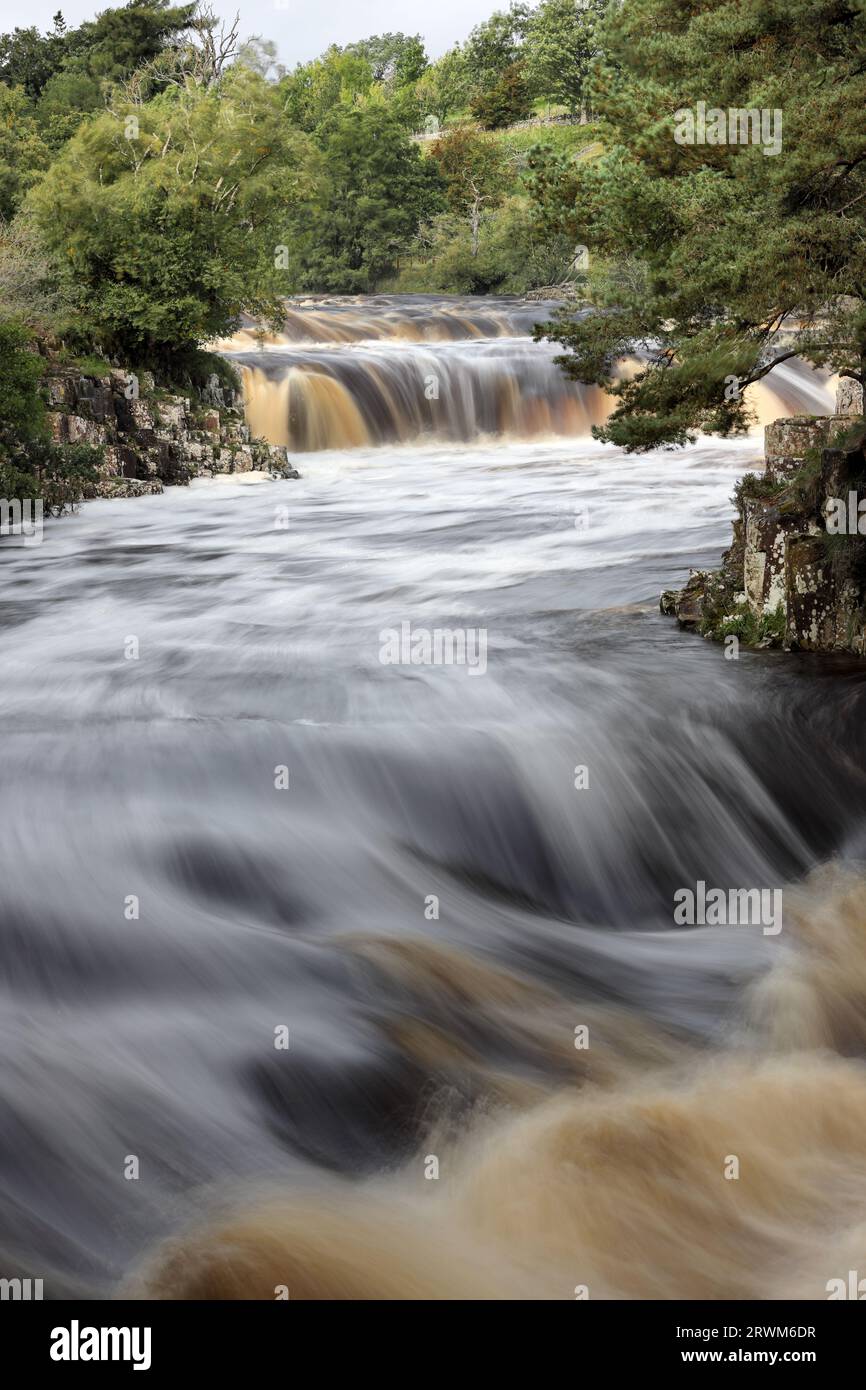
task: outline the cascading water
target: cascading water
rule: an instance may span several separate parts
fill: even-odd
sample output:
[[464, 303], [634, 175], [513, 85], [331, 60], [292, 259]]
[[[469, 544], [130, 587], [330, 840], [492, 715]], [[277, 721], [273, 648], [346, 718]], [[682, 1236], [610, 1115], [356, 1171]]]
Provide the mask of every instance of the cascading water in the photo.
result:
[[[728, 544], [731, 489], [757, 453], [754, 439], [631, 458], [588, 439], [581, 420], [568, 438], [490, 440], [502, 421], [548, 430], [527, 402], [545, 374], [553, 402], [560, 388], [542, 346], [531, 346], [502, 305], [399, 308], [377, 301], [310, 309], [327, 349], [305, 341], [276, 351], [286, 378], [328, 353], [306, 438], [355, 446], [307, 453], [299, 481], [204, 480], [155, 498], [96, 502], [47, 527], [41, 548], [3, 551], [9, 596], [0, 608], [5, 819], [0, 885], [3, 1069], [0, 1073], [0, 1274], [43, 1278], [46, 1292], [202, 1297], [429, 1297], [573, 1298], [579, 1284], [596, 1297], [824, 1298], [826, 1281], [862, 1264], [866, 1217], [866, 922], [861, 865], [866, 855], [866, 685], [860, 663], [744, 651], [735, 662], [658, 615], [657, 595]], [[459, 429], [481, 422], [471, 447], [439, 440], [370, 445], [418, 407], [396, 390], [432, 359], [455, 364], [481, 326], [478, 361], [513, 377], [519, 398], [506, 415], [464, 384]], [[674, 925], [673, 894], [695, 883], [784, 890], [784, 929]], [[383, 661], [387, 634], [404, 629], [484, 632], [486, 667]], [[820, 387], [790, 372], [780, 387], [808, 411]], [[364, 393], [377, 324], [381, 397]], [[337, 386], [357, 411], [331, 423]], [[723, 1179], [729, 1154], [740, 1156], [741, 1181]], [[428, 312], [443, 349], [424, 339]]]
[[[466, 443], [489, 437], [519, 440], [588, 436], [593, 425], [603, 423], [613, 405], [602, 390], [569, 380], [555, 364], [556, 346], [531, 341], [533, 325], [548, 320], [556, 305], [542, 302], [381, 296], [377, 298], [300, 301], [289, 308], [280, 335], [257, 330], [251, 323], [220, 345], [242, 371], [248, 421], [255, 434], [299, 452], [399, 444], [423, 440]], [[768, 383], [749, 390], [760, 423], [800, 409], [820, 413], [830, 409], [825, 384], [800, 364], [783, 364]]]

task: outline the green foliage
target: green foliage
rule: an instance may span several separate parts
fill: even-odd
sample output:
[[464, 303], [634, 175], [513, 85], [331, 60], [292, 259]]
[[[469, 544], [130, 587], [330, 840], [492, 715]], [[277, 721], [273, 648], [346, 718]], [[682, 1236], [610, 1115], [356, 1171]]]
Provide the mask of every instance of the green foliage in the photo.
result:
[[103, 460], [103, 452], [100, 448], [84, 444], [58, 445], [44, 439], [36, 439], [10, 457], [5, 456], [0, 447], [0, 496], [6, 499], [41, 499], [49, 513], [58, 514], [74, 506], [99, 478], [98, 469]]
[[583, 103], [590, 64], [599, 53], [599, 22], [607, 0], [543, 0], [527, 21], [522, 55], [524, 59], [527, 81], [533, 94], [552, 102], [560, 102], [572, 113], [577, 112]]
[[470, 127], [458, 126], [432, 144], [429, 156], [438, 166], [448, 204], [455, 211], [463, 211], [479, 198], [489, 202], [499, 200], [509, 183], [510, 176], [502, 148], [493, 136], [482, 134]]
[[36, 27], [16, 28], [13, 33], [0, 35], [0, 82], [12, 87], [21, 87], [28, 97], [37, 98], [52, 75], [60, 69], [69, 52], [69, 40], [64, 26], [59, 28], [57, 21], [58, 15], [52, 32], [43, 36]]
[[502, 149], [510, 154], [521, 156], [524, 163], [528, 162], [529, 155], [541, 143], [553, 152], [562, 154], [572, 161], [584, 151], [591, 148], [600, 153], [601, 148], [597, 143], [597, 132], [592, 124], [558, 124], [546, 126], [542, 129], [536, 127], [514, 130], [501, 130], [494, 133]]
[[0, 304], [4, 316], [16, 319], [29, 328], [44, 334], [51, 331], [59, 314], [67, 308], [57, 283], [57, 269], [44, 244], [33, 218], [19, 212], [10, 222], [0, 222]]
[[473, 249], [472, 227], [466, 217], [450, 212], [436, 218], [422, 230], [412, 250], [410, 260], [392, 286], [396, 291], [466, 294], [502, 293], [517, 294], [562, 281], [570, 253], [570, 245], [539, 236], [527, 199], [514, 195], [481, 216], [477, 248]]
[[432, 117], [442, 125], [452, 113], [467, 108], [471, 93], [471, 80], [463, 50], [457, 45], [444, 54], [438, 61], [427, 68], [417, 83], [417, 91], [422, 115]]
[[189, 385], [195, 393], [200, 394], [208, 388], [214, 378], [221, 389], [236, 392], [241, 391], [241, 379], [235, 366], [224, 356], [196, 348], [177, 361], [174, 374], [174, 382], [182, 382]]
[[489, 130], [502, 128], [529, 117], [532, 112], [532, 101], [527, 83], [524, 78], [521, 64], [515, 63], [508, 66], [494, 86], [478, 94], [471, 103], [471, 112], [482, 126]]
[[393, 270], [401, 250], [410, 242], [420, 224], [441, 208], [443, 203], [436, 163], [421, 158], [417, 147], [385, 106], [371, 106], [357, 109], [338, 108], [321, 129], [321, 146], [324, 193], [310, 213], [310, 247], [303, 260], [303, 286], [308, 289], [351, 293], [368, 291]]
[[[39, 98], [49, 87], [54, 93], [52, 100], [55, 108], [63, 101], [55, 82], [63, 72], [93, 79], [88, 89], [94, 104], [79, 109], [93, 109], [99, 104], [99, 80], [118, 81], [158, 54], [167, 41], [189, 27], [196, 8], [195, 3], [172, 7], [169, 0], [130, 0], [125, 6], [106, 10], [74, 30], [68, 30], [58, 13], [52, 32], [41, 36], [36, 28], [22, 29], [0, 36], [0, 81], [12, 87], [21, 86], [30, 98]], [[79, 83], [77, 101], [81, 100], [85, 87]]]
[[291, 122], [307, 132], [316, 132], [339, 105], [354, 105], [369, 93], [373, 83], [373, 70], [369, 61], [362, 54], [341, 49], [333, 44], [323, 56], [307, 64], [298, 65], [292, 73], [286, 75], [279, 86], [286, 115]]
[[32, 441], [39, 437], [44, 427], [44, 408], [37, 388], [42, 375], [42, 362], [33, 348], [32, 334], [23, 326], [11, 320], [0, 320], [0, 450], [7, 451], [23, 440]]
[[54, 444], [47, 438], [44, 405], [38, 390], [44, 366], [34, 349], [32, 334], [23, 326], [9, 319], [0, 321], [0, 496], [5, 500], [42, 499], [49, 510], [58, 511], [79, 499], [86, 484], [95, 480], [103, 451], [85, 445], [63, 446]]
[[427, 66], [427, 59], [422, 38], [419, 34], [408, 36], [401, 33], [387, 33], [374, 36], [347, 46], [345, 52], [359, 56], [369, 64], [374, 81], [387, 83], [400, 87], [418, 81]]
[[524, 3], [512, 3], [508, 11], [497, 11], [487, 20], [476, 26], [472, 31], [464, 47], [464, 57], [469, 80], [477, 91], [488, 90], [496, 85], [506, 70], [517, 62], [520, 56], [521, 42], [530, 14], [530, 6]]
[[734, 605], [731, 612], [715, 618], [708, 618], [702, 621], [700, 630], [703, 635], [722, 642], [726, 637], [735, 636], [745, 645], [769, 647], [781, 645], [784, 640], [786, 629], [786, 615], [782, 603], [770, 613], [766, 613], [756, 616], [745, 601]]
[[286, 115], [292, 123], [311, 133], [320, 131], [339, 107], [356, 107], [369, 104], [387, 107], [392, 117], [405, 128], [415, 128], [422, 116], [422, 106], [418, 84], [428, 65], [421, 36], [388, 33], [374, 36], [342, 48], [334, 44], [318, 59], [298, 66], [281, 80], [280, 89]]
[[37, 182], [50, 163], [51, 151], [37, 121], [33, 104], [21, 86], [13, 88], [0, 84], [0, 218], [7, 219], [12, 217], [27, 190]]
[[143, 106], [119, 105], [81, 126], [29, 200], [47, 245], [61, 262], [64, 285], [74, 311], [61, 331], [73, 342], [94, 343], [120, 359], [161, 367], [210, 338], [232, 332], [243, 309], [274, 319], [279, 314], [279, 295], [295, 288], [293, 259], [305, 237], [306, 203], [313, 185], [314, 152], [306, 138], [285, 124], [274, 88], [246, 68], [237, 68], [217, 87], [172, 88]]
[[[578, 321], [564, 313], [551, 336], [567, 350], [561, 362], [571, 376], [603, 386], [618, 397], [617, 409], [596, 436], [632, 451], [689, 441], [697, 429], [726, 435], [744, 431], [751, 421], [742, 390], [794, 350], [813, 363], [866, 380], [866, 291], [861, 270], [866, 211], [866, 25], [866, 0], [706, 0], [698, 7], [676, 0], [627, 0], [609, 11], [601, 38], [605, 53], [593, 76], [593, 104], [603, 121], [605, 156], [562, 171], [574, 239], [588, 245], [594, 266], [589, 286], [597, 314]], [[681, 112], [709, 98], [714, 108], [783, 111], [781, 150], [767, 156], [760, 143], [684, 144]], [[628, 381], [617, 380], [617, 364], [637, 343], [649, 351], [645, 367]], [[740, 391], [729, 399], [724, 388], [734, 375]]]
[[736, 484], [731, 500], [741, 514], [746, 501], [755, 500], [770, 502], [776, 499], [785, 491], [786, 483], [768, 478], [765, 474], [747, 473]]

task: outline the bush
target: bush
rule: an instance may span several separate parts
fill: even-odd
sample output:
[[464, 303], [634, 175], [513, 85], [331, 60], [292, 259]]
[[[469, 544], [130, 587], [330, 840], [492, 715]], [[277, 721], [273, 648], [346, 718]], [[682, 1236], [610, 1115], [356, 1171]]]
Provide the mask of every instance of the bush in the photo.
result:
[[450, 212], [437, 218], [424, 229], [416, 242], [411, 263], [402, 271], [390, 287], [396, 291], [468, 294], [499, 293], [518, 294], [547, 285], [559, 283], [565, 278], [573, 249], [566, 238], [541, 236], [526, 199], [515, 196], [504, 201], [501, 206], [485, 214], [482, 218], [477, 255], [472, 254], [472, 232], [467, 221]]
[[245, 70], [231, 71], [218, 88], [174, 88], [141, 105], [128, 104], [94, 117], [77, 131], [29, 199], [48, 248], [55, 254], [73, 307], [62, 335], [87, 352], [95, 346], [118, 359], [168, 371], [174, 358], [235, 329], [242, 309], [274, 320], [280, 315], [280, 297], [294, 288], [288, 248], [295, 245], [294, 227], [305, 222], [300, 205], [309, 190], [310, 141], [286, 125], [276, 94], [264, 80]]
[[22, 324], [0, 320], [0, 496], [5, 500], [41, 499], [49, 511], [58, 512], [78, 501], [88, 484], [96, 480], [98, 466], [102, 459], [102, 450], [85, 445], [62, 446], [51, 442], [47, 435], [44, 406], [39, 391], [43, 363], [34, 349], [32, 335]]
[[530, 93], [523, 76], [520, 64], [513, 64], [506, 68], [498, 82], [492, 88], [479, 94], [471, 104], [471, 112], [485, 129], [499, 129], [529, 117], [533, 109]]

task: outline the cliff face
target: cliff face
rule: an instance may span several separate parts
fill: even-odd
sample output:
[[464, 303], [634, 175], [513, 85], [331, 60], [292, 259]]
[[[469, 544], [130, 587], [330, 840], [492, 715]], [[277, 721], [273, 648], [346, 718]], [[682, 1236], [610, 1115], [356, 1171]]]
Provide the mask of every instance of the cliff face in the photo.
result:
[[693, 571], [684, 589], [661, 594], [661, 611], [676, 617], [681, 626], [718, 641], [734, 635], [748, 645], [819, 651], [845, 651], [866, 656], [866, 431], [862, 395], [848, 388], [839, 392], [836, 415], [829, 417], [797, 417], [779, 420], [765, 428], [765, 471], [747, 475], [734, 494], [738, 514], [733, 526], [733, 541], [718, 571]]
[[158, 389], [149, 372], [138, 377], [116, 368], [99, 377], [68, 369], [56, 369], [46, 378], [49, 423], [55, 441], [103, 446], [104, 458], [98, 482], [87, 489], [86, 497], [137, 496], [162, 492], [165, 484], [186, 484], [191, 478], [263, 470], [287, 477], [298, 476], [289, 463], [286, 449], [251, 438], [244, 417], [239, 394], [213, 382], [197, 401]]

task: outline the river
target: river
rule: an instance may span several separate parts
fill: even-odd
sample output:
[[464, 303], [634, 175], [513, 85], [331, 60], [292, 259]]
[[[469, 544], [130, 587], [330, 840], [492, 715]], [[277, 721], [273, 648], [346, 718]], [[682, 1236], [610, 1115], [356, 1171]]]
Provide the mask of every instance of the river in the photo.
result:
[[[631, 458], [587, 437], [605, 404], [558, 377], [547, 348], [526, 336], [538, 307], [380, 301], [299, 306], [281, 340], [228, 343], [245, 368], [251, 421], [299, 454], [300, 481], [202, 480], [153, 498], [96, 502], [47, 527], [42, 546], [6, 551], [2, 628], [2, 1075], [0, 1079], [0, 1273], [44, 1278], [46, 1295], [223, 1297], [818, 1298], [855, 1264], [866, 1220], [866, 912], [860, 866], [866, 855], [866, 686], [859, 662], [742, 650], [735, 661], [658, 614], [658, 595], [729, 543], [732, 486], [761, 451], [757, 438]], [[784, 891], [783, 927], [674, 925], [674, 893], [694, 885]], [[817, 386], [794, 371], [760, 407], [815, 408]], [[431, 376], [439, 423], [421, 415]]]

